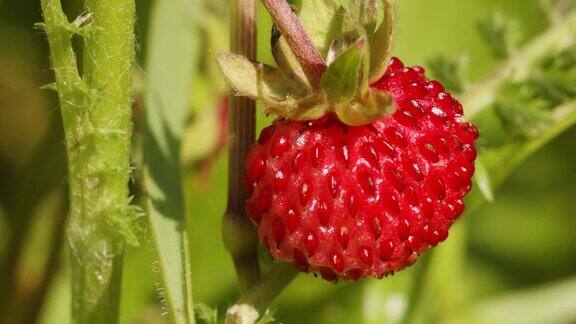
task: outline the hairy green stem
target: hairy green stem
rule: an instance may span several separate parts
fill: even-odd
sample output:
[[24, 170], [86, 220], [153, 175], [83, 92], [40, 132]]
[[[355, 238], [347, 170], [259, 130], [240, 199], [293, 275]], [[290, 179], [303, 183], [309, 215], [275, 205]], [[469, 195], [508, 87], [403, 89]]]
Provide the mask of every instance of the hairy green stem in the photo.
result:
[[[229, 136], [228, 151], [229, 155], [228, 196], [228, 202], [222, 225], [222, 233], [225, 245], [232, 257], [236, 271], [241, 294], [247, 292], [258, 282], [260, 274], [257, 251], [258, 242], [255, 228], [244, 213], [244, 202], [248, 198], [243, 183], [243, 167], [247, 152], [254, 141], [255, 131], [255, 103], [251, 99], [231, 95], [228, 117], [228, 128]], [[232, 0], [231, 5], [231, 32], [230, 46], [231, 51], [245, 56], [253, 62], [256, 58], [256, 29], [257, 25], [256, 10], [256, 0]]]
[[[74, 323], [117, 323], [124, 244], [124, 238], [119, 234], [128, 232], [127, 226], [135, 211], [130, 205], [128, 186], [130, 174], [131, 94], [134, 54], [134, 24], [135, 6], [133, 0], [85, 0], [87, 14], [70, 24], [62, 10], [59, 0], [41, 0], [52, 65], [54, 70], [64, 128], [67, 151], [71, 208], [66, 231], [71, 267], [72, 295], [72, 315]], [[71, 44], [73, 33], [79, 34], [84, 39], [83, 78], [78, 73], [76, 57]]]

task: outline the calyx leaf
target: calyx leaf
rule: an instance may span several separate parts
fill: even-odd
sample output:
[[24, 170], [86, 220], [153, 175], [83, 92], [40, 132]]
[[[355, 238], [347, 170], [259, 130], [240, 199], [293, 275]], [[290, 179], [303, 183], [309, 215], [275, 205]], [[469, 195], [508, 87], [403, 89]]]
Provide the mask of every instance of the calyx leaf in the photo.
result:
[[344, 10], [342, 6], [335, 0], [318, 0], [312, 1], [306, 0], [301, 3], [299, 14], [300, 21], [314, 44], [322, 56], [325, 56], [333, 39], [339, 37], [342, 29]]
[[283, 71], [296, 82], [300, 83], [304, 87], [310, 88], [308, 80], [298, 60], [290, 48], [285, 38], [281, 37], [280, 31], [273, 25], [272, 32], [272, 38], [271, 42], [272, 54], [279, 68]]
[[262, 101], [267, 113], [294, 120], [306, 120], [315, 119], [331, 112], [336, 114], [342, 122], [352, 125], [366, 124], [392, 112], [394, 105], [391, 97], [382, 91], [371, 89], [369, 85], [383, 75], [388, 65], [393, 27], [393, 8], [390, 0], [349, 0], [346, 10], [337, 0], [302, 1], [298, 13], [300, 21], [314, 44], [329, 65], [321, 77], [319, 89], [313, 89], [301, 65], [284, 37], [277, 28], [273, 27], [271, 42], [272, 52], [278, 68], [252, 62], [239, 55], [226, 53], [218, 55], [218, 64], [227, 82], [236, 94]]
[[377, 119], [390, 114], [394, 111], [394, 104], [391, 96], [384, 92], [369, 89], [363, 97], [348, 103], [335, 105], [334, 111], [340, 120], [346, 124], [354, 126], [367, 124], [372, 122]]
[[352, 30], [358, 27], [362, 27], [366, 29], [368, 33], [373, 33], [374, 29], [376, 28], [378, 15], [378, 0], [350, 0], [345, 14], [344, 21], [344, 26], [345, 30]]
[[335, 59], [333, 63], [329, 65], [323, 76], [319, 87], [326, 92], [329, 102], [334, 105], [348, 103], [355, 98], [360, 88], [361, 76], [363, 71], [362, 66], [367, 53], [366, 48], [366, 38], [360, 38], [354, 45], [350, 47]]
[[253, 62], [250, 61], [244, 56], [227, 52], [222, 52], [217, 55], [217, 62], [221, 72], [229, 86], [235, 93], [236, 95], [248, 97], [254, 99], [258, 98], [258, 87], [256, 67], [255, 67]]
[[369, 34], [370, 52], [370, 81], [376, 81], [384, 74], [388, 65], [390, 58], [390, 54], [394, 30], [394, 7], [390, 0], [381, 0], [383, 15], [383, 20], [373, 34]]
[[219, 53], [217, 57], [218, 65], [228, 84], [237, 95], [257, 99], [265, 100], [272, 104], [277, 101], [282, 102], [291, 99], [298, 100], [304, 97], [309, 93], [309, 89], [287, 74], [282, 70], [259, 63], [251, 62], [245, 57], [241, 55], [229, 53]]

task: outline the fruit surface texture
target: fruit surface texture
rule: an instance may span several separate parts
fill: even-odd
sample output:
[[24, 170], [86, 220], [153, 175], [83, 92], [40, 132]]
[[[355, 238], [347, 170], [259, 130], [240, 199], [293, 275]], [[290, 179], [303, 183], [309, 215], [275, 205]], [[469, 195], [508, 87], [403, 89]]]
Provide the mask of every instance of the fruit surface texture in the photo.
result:
[[278, 120], [263, 130], [249, 153], [246, 161], [245, 182], [250, 195], [246, 205], [247, 214], [258, 227], [258, 235], [263, 246], [275, 259], [293, 262], [302, 271], [320, 274], [326, 280], [356, 280], [366, 277], [381, 278], [413, 264], [421, 253], [445, 240], [453, 223], [464, 211], [463, 197], [471, 190], [478, 133], [476, 127], [464, 119], [462, 105], [443, 89], [440, 83], [426, 78], [424, 69], [420, 67], [406, 68], [399, 59], [393, 57], [385, 74], [370, 87], [389, 93], [393, 99], [394, 112], [367, 125], [349, 127], [330, 114], [314, 121]]

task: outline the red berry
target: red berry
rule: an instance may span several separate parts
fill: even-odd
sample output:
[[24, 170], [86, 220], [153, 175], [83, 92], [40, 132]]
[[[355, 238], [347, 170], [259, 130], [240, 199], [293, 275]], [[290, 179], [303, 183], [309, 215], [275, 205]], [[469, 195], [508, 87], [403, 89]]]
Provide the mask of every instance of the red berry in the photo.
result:
[[305, 122], [280, 120], [265, 129], [247, 156], [245, 178], [250, 194], [246, 207], [249, 216], [258, 226], [258, 233], [263, 245], [274, 258], [291, 262], [302, 271], [316, 273], [328, 280], [342, 279], [355, 280], [365, 277], [381, 278], [414, 263], [418, 255], [447, 238], [449, 228], [464, 210], [463, 198], [470, 189], [476, 155], [475, 142], [478, 137], [478, 129], [461, 116], [461, 106], [438, 82], [426, 79], [423, 68], [406, 68], [399, 59], [393, 58], [384, 77], [372, 85], [373, 89], [386, 91], [393, 96], [396, 109], [393, 114], [362, 126], [348, 126], [332, 115]]

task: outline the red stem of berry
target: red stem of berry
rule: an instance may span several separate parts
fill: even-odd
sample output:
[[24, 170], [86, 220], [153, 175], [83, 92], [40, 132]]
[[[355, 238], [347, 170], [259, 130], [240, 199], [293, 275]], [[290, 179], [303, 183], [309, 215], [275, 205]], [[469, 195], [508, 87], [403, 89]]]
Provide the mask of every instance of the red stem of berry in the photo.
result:
[[271, 15], [276, 25], [283, 35], [300, 63], [309, 80], [313, 88], [318, 88], [322, 75], [327, 66], [324, 60], [314, 45], [289, 5], [285, 0], [262, 0], [264, 5]]
[[[229, 161], [228, 190], [228, 203], [222, 226], [224, 243], [232, 257], [237, 274], [241, 294], [249, 291], [259, 280], [260, 274], [257, 251], [258, 242], [254, 226], [244, 214], [244, 203], [247, 197], [243, 184], [244, 161], [248, 150], [254, 141], [255, 131], [255, 102], [247, 98], [230, 95], [230, 103], [228, 117], [228, 129], [229, 133], [228, 142]], [[231, 5], [231, 30], [230, 47], [231, 51], [245, 56], [253, 62], [256, 58], [256, 0], [232, 0]]]

